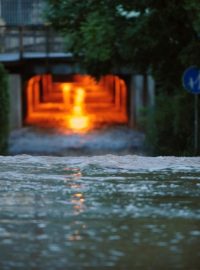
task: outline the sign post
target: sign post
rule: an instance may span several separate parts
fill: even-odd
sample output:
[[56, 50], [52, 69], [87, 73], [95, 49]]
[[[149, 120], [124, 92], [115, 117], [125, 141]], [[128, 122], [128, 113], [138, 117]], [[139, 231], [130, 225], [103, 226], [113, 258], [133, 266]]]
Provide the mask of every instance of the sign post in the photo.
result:
[[194, 151], [195, 155], [197, 154], [198, 150], [198, 94], [200, 94], [200, 69], [194, 66], [192, 67], [188, 67], [190, 68], [186, 69], [183, 75], [183, 85], [185, 89], [194, 94]]

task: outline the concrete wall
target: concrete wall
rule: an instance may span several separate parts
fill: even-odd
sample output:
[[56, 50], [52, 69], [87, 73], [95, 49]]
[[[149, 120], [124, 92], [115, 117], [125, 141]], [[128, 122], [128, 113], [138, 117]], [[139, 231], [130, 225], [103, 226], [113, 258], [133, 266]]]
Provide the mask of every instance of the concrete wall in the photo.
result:
[[11, 130], [21, 128], [22, 126], [22, 103], [21, 94], [22, 92], [21, 79], [20, 75], [16, 74], [13, 74], [9, 75], [9, 82], [10, 100], [10, 128]]

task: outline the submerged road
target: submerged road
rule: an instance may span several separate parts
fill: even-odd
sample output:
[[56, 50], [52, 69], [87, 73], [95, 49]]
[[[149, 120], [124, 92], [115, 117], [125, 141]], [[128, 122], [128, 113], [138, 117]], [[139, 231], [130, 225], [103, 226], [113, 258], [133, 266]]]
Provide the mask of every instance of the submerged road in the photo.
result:
[[142, 133], [123, 126], [116, 127], [107, 127], [90, 131], [90, 132], [83, 134], [72, 133], [70, 130], [42, 129], [31, 127], [23, 128], [12, 132], [9, 141], [9, 154], [13, 155], [20, 154], [43, 155], [66, 156], [92, 155], [109, 154], [115, 153], [118, 154], [141, 154], [144, 150], [144, 134]]

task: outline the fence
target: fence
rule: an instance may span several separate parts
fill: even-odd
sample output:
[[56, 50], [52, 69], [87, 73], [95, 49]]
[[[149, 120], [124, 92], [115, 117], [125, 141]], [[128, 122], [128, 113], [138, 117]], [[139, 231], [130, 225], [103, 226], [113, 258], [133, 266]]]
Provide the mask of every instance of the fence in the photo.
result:
[[44, 26], [0, 26], [0, 54], [8, 55], [15, 54], [19, 54], [21, 59], [27, 53], [43, 53], [47, 54], [52, 53], [61, 53], [65, 52], [64, 40], [59, 34], [54, 32], [50, 27]]
[[43, 0], [0, 0], [0, 17], [3, 22], [7, 25], [36, 25], [43, 24], [44, 22], [44, 18], [43, 13], [45, 5], [45, 1]]

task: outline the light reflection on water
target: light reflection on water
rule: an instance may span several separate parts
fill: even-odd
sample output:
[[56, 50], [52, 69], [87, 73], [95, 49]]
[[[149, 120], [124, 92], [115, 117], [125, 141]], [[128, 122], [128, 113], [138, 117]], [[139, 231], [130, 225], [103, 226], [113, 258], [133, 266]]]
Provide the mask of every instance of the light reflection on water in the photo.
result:
[[[98, 157], [98, 164], [93, 157], [87, 164], [87, 157], [80, 159], [33, 158], [26, 156], [7, 158], [0, 158], [0, 269], [80, 269], [84, 267], [99, 268], [110, 266], [114, 269], [120, 268], [125, 269], [200, 269], [200, 211], [199, 207], [200, 199], [200, 171], [197, 167], [185, 170], [172, 161], [175, 167], [155, 170], [142, 170], [133, 166], [132, 161], [135, 157], [129, 157], [129, 169], [124, 165], [122, 157], [110, 156]], [[141, 167], [147, 167], [145, 158], [141, 158]], [[185, 165], [190, 161], [193, 167], [194, 160], [186, 160]]]

